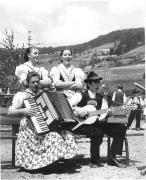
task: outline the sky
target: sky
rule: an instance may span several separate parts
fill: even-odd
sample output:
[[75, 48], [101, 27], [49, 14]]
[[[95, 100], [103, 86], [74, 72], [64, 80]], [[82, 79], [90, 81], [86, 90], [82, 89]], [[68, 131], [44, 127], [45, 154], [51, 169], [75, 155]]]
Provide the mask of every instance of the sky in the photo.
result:
[[5, 29], [9, 32], [13, 31], [15, 36], [15, 44], [18, 44], [20, 46], [24, 43], [27, 47], [28, 39], [28, 31], [31, 30], [31, 43], [35, 45], [42, 46], [53, 46], [53, 47], [65, 45], [72, 45], [86, 42], [96, 38], [100, 35], [106, 34], [116, 30], [122, 29], [144, 27], [146, 23], [145, 8], [145, 0], [82, 0], [28, 0], [0, 0], [0, 41], [2, 41], [4, 37], [4, 33]]

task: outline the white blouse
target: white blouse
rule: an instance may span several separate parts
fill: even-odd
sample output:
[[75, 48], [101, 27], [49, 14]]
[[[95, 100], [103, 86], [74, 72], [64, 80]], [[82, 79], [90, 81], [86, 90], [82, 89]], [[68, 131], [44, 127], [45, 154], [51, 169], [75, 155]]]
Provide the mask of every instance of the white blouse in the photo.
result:
[[28, 98], [33, 95], [35, 96], [35, 95], [30, 89], [27, 89], [23, 92], [17, 92], [14, 96], [12, 101], [12, 105], [8, 108], [10, 109], [14, 109], [14, 110], [22, 108], [24, 100]]
[[32, 72], [33, 71], [38, 73], [42, 79], [48, 78], [48, 72], [44, 67], [34, 66], [33, 66], [31, 62], [27, 61], [29, 62], [23, 63], [25, 64], [20, 64], [20, 65], [16, 67], [15, 74], [19, 79], [20, 84], [21, 83], [25, 81], [27, 76], [28, 72]]
[[10, 110], [13, 109], [14, 110], [22, 108], [22, 106], [23, 102], [26, 97], [26, 94], [23, 92], [18, 92], [18, 94], [17, 92], [13, 98], [12, 104], [9, 108]]
[[52, 67], [51, 71], [50, 72], [50, 76], [52, 77], [54, 84], [55, 84], [60, 81], [61, 81], [60, 78], [60, 74], [62, 75], [65, 81], [65, 82], [69, 82], [73, 80], [74, 76], [75, 78], [75, 83], [82, 85], [85, 78], [85, 74], [84, 73], [80, 68], [76, 68], [73, 66], [72, 65], [68, 68], [67, 68], [62, 64], [61, 64], [56, 67]]

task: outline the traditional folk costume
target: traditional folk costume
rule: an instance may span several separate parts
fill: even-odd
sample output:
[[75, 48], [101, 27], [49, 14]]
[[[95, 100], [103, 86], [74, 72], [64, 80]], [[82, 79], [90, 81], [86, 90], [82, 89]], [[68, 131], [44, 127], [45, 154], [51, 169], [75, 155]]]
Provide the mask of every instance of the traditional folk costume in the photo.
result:
[[37, 66], [33, 66], [32, 63], [28, 61], [29, 62], [27, 62], [16, 67], [15, 74], [18, 78], [21, 85], [26, 79], [26, 75], [27, 77], [28, 72], [33, 72], [31, 71], [37, 72], [40, 76], [40, 78], [41, 80], [45, 78], [46, 77], [48, 77], [48, 71], [43, 67]]
[[[29, 170], [32, 170], [44, 167], [62, 158], [67, 159], [71, 158], [77, 155], [78, 153], [78, 149], [73, 134], [68, 131], [63, 131], [60, 133], [53, 131], [46, 134], [42, 136], [35, 133], [34, 130], [33, 126], [29, 118], [30, 117], [23, 117], [20, 122], [20, 126], [17, 140], [16, 145], [16, 166], [22, 167]], [[14, 96], [13, 100], [12, 105], [9, 109], [18, 109], [23, 108], [23, 105], [24, 99], [33, 97], [34, 96], [33, 92], [29, 89], [27, 89], [23, 92], [19, 92]]]
[[[53, 67], [50, 72], [50, 75], [53, 80], [54, 85], [56, 85], [57, 82], [75, 82], [77, 84], [82, 86], [83, 88], [83, 81], [85, 77], [85, 75], [83, 71], [79, 68], [75, 68], [72, 64], [69, 68], [66, 68], [62, 63], [56, 67]], [[65, 86], [61, 88], [57, 87], [57, 91], [63, 91], [66, 95], [69, 101], [76, 92], [74, 90], [70, 90], [70, 87], [67, 87]]]

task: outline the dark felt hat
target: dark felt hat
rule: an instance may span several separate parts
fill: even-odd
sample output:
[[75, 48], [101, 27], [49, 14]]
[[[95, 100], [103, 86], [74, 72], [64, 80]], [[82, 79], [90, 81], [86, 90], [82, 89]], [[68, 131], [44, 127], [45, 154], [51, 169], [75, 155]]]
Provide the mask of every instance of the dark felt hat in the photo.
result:
[[99, 81], [103, 79], [103, 78], [99, 76], [93, 71], [92, 71], [88, 73], [87, 77], [84, 81], [85, 83], [93, 81]]

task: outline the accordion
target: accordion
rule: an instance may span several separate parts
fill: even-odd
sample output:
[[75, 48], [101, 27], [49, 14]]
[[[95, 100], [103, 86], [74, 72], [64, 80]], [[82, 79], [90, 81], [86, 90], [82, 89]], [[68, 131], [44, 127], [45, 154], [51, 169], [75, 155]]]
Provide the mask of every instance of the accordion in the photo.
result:
[[40, 94], [32, 98], [26, 99], [24, 102], [25, 106], [29, 108], [32, 108], [35, 114], [35, 116], [33, 116], [30, 118], [37, 134], [42, 134], [46, 133], [50, 131], [57, 125], [63, 122], [72, 122], [76, 121], [76, 117], [74, 115], [71, 107], [64, 94], [62, 93], [51, 91], [53, 92], [43, 92]]

